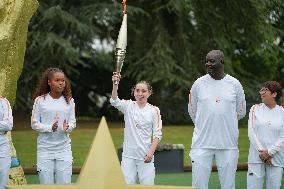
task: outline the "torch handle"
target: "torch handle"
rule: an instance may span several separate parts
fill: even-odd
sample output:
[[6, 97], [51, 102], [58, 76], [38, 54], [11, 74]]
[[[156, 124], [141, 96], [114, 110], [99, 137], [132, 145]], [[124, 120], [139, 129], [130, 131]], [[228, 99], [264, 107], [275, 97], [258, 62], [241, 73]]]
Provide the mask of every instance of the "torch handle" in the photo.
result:
[[[122, 49], [116, 48], [115, 54], [116, 58], [116, 66], [115, 70], [117, 74], [120, 74], [121, 71], [123, 66], [124, 60], [125, 59], [126, 49]], [[115, 81], [114, 84], [117, 85], [118, 85], [119, 81]]]
[[[119, 81], [117, 79], [115, 82], [114, 80], [114, 85], [118, 85], [119, 83]], [[120, 75], [120, 71], [118, 70], [116, 70], [116, 72], [119, 76]]]
[[119, 81], [117, 79], [115, 82], [114, 80], [114, 85], [118, 85], [119, 83]]

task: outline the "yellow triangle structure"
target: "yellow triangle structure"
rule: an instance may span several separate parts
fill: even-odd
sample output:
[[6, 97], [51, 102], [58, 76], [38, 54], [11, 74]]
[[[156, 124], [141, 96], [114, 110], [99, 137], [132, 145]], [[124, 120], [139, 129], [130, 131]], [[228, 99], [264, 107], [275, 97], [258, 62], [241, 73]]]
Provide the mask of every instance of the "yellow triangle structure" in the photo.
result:
[[100, 189], [107, 188], [125, 188], [126, 185], [123, 178], [123, 174], [121, 170], [114, 145], [105, 119], [103, 116], [99, 125], [96, 136], [94, 140], [90, 151], [84, 166], [83, 165], [82, 173], [80, 174], [78, 182], [83, 183], [86, 187], [84, 188], [96, 188]]
[[77, 183], [66, 185], [31, 185], [13, 186], [11, 185], [6, 188], [11, 189], [72, 189], [194, 189], [193, 187], [177, 186], [166, 186], [156, 185], [152, 186], [138, 185], [127, 185], [124, 180], [124, 179], [117, 156], [116, 152], [105, 118], [103, 117], [100, 122], [99, 127], [96, 134], [86, 161], [82, 169], [79, 177]]

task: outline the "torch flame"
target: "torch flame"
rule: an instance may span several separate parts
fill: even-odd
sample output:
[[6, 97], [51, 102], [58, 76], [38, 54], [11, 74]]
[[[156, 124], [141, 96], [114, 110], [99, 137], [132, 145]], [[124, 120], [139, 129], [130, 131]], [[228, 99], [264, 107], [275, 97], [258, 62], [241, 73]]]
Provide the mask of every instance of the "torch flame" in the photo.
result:
[[123, 0], [122, 4], [123, 2], [123, 13], [126, 14], [126, 1], [128, 0]]

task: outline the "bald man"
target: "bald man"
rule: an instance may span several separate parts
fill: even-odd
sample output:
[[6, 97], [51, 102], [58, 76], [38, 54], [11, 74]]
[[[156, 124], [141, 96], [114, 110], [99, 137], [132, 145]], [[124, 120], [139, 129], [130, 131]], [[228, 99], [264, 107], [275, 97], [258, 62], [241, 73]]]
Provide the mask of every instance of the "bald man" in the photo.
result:
[[238, 157], [238, 137], [239, 133], [238, 128], [238, 120], [245, 116], [246, 110], [245, 95], [241, 84], [236, 78], [224, 73], [224, 53], [220, 50], [212, 50], [207, 54], [205, 64], [207, 74], [197, 79], [192, 86], [189, 96], [188, 112], [195, 126], [193, 134], [192, 143], [190, 153], [192, 164], [192, 185], [201, 189], [207, 189], [213, 161], [215, 158], [217, 166], [219, 178], [222, 189], [235, 189], [235, 175], [237, 167]]

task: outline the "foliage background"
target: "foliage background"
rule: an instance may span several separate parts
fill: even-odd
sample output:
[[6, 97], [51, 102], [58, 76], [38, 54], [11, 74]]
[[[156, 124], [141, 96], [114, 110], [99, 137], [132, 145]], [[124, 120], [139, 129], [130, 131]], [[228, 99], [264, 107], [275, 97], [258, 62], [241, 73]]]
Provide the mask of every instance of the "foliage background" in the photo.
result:
[[[139, 80], [147, 80], [153, 85], [154, 93], [149, 102], [161, 108], [163, 123], [185, 123], [190, 121], [187, 111], [187, 96], [193, 82], [199, 77], [205, 74], [204, 67], [205, 54], [212, 49], [220, 49], [224, 51], [226, 58], [225, 62], [227, 73], [239, 79], [243, 86], [246, 94], [248, 108], [254, 103], [259, 100], [257, 92], [262, 83], [267, 80], [278, 80], [284, 86], [283, 74], [284, 70], [283, 42], [284, 30], [284, 3], [280, 0], [265, 1], [261, 0], [240, 0], [236, 1], [228, 0], [221, 1], [215, 0], [130, 0], [127, 7], [128, 15], [128, 43], [126, 60], [123, 69], [123, 79], [120, 84], [119, 91], [120, 97], [125, 99], [130, 98], [130, 88]], [[115, 0], [55, 0], [45, 1], [41, 0], [39, 8], [29, 26], [27, 48], [23, 71], [18, 84], [17, 99], [15, 108], [18, 113], [26, 113], [31, 111], [33, 101], [31, 97], [42, 71], [51, 66], [62, 68], [71, 81], [77, 108], [77, 116], [91, 116], [97, 118], [104, 115], [110, 120], [117, 120], [122, 116], [107, 103], [111, 92], [111, 78], [114, 62], [114, 47], [122, 19], [122, 7], [120, 2]]]

